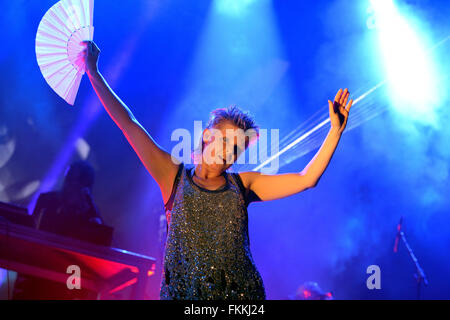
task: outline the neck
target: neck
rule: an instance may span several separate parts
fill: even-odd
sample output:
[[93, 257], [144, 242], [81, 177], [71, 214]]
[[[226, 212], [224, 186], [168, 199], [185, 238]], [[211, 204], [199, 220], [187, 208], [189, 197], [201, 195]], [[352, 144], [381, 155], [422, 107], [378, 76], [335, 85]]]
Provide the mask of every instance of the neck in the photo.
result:
[[212, 170], [208, 165], [204, 164], [197, 164], [194, 171], [196, 176], [199, 178], [204, 179], [213, 179], [218, 177], [222, 175], [222, 171]]

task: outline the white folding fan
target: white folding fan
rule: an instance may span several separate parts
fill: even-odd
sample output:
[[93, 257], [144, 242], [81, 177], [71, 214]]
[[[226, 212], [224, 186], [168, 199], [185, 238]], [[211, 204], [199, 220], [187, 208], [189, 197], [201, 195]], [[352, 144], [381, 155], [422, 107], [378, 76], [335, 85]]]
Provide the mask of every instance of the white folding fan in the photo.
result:
[[93, 40], [93, 14], [94, 0], [61, 0], [51, 7], [43, 17], [38, 27], [36, 38], [36, 55], [38, 64], [45, 79], [52, 89], [68, 103], [73, 106], [77, 94], [81, 79], [85, 72], [85, 65], [83, 57], [80, 55], [85, 47], [81, 42], [87, 40]]

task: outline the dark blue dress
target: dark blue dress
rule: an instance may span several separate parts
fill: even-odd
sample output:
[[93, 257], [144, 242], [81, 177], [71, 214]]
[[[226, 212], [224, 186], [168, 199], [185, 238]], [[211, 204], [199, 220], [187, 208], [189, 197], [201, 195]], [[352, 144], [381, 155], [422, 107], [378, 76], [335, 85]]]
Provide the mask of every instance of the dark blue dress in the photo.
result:
[[163, 273], [160, 291], [160, 300], [178, 299], [197, 300], [224, 299], [241, 300], [264, 300], [266, 296], [262, 279], [254, 264], [249, 245], [247, 206], [249, 202], [238, 174], [223, 172], [226, 182], [222, 188], [215, 190], [208, 190], [196, 185], [192, 178], [194, 166], [185, 166], [181, 163], [174, 185], [171, 198], [168, 202], [172, 207], [166, 207], [166, 215], [168, 226], [164, 258]]

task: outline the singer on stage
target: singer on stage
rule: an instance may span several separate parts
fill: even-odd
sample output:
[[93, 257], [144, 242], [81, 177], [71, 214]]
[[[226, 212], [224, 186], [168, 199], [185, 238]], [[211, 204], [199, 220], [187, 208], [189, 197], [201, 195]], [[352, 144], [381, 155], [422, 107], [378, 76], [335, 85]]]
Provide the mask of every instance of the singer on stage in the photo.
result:
[[[170, 153], [163, 150], [137, 121], [130, 110], [116, 95], [98, 70], [98, 59], [100, 51], [94, 42], [87, 40], [85, 54], [87, 73], [92, 85], [107, 112], [125, 136], [146, 168], [159, 185], [165, 205], [168, 230], [165, 249], [163, 274], [160, 291], [161, 300], [172, 299], [205, 300], [210, 299], [236, 299], [259, 300], [266, 299], [264, 284], [251, 255], [249, 244], [247, 206], [253, 201], [267, 201], [286, 197], [316, 186], [329, 163], [346, 126], [350, 109], [353, 101], [348, 102], [349, 94], [348, 90], [339, 90], [333, 102], [328, 101], [331, 128], [321, 147], [313, 158], [303, 170], [296, 173], [267, 175], [256, 172], [229, 173], [227, 171], [251, 142], [245, 137], [245, 149], [240, 149], [237, 139], [227, 139], [227, 132], [253, 130], [257, 132], [258, 128], [252, 118], [235, 107], [214, 110], [202, 137], [201, 161], [195, 161], [194, 165], [173, 161]], [[217, 141], [215, 132], [220, 132], [224, 140]]]

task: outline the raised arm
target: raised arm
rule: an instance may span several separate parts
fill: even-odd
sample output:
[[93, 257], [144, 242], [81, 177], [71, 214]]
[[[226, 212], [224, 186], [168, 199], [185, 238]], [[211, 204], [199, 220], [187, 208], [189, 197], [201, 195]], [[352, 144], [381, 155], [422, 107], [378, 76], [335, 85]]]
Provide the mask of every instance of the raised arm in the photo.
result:
[[119, 98], [109, 86], [104, 78], [100, 73], [98, 69], [98, 58], [100, 51], [94, 42], [90, 41], [85, 41], [86, 49], [84, 53], [86, 61], [86, 72], [95, 91], [105, 109], [116, 124], [121, 130], [141, 161], [160, 187], [164, 202], [165, 204], [170, 196], [173, 182], [177, 172], [178, 166], [172, 160], [171, 155], [161, 148], [135, 118], [131, 111]]
[[293, 173], [273, 175], [266, 175], [256, 172], [244, 172], [239, 174], [245, 187], [257, 194], [262, 201], [272, 200], [286, 197], [316, 186], [321, 177], [328, 165], [335, 151], [341, 136], [346, 126], [350, 109], [353, 102], [351, 99], [347, 106], [349, 93], [346, 88], [343, 92], [341, 88], [337, 94], [333, 103], [328, 100], [331, 128], [324, 142], [314, 157], [302, 171], [298, 173]]

